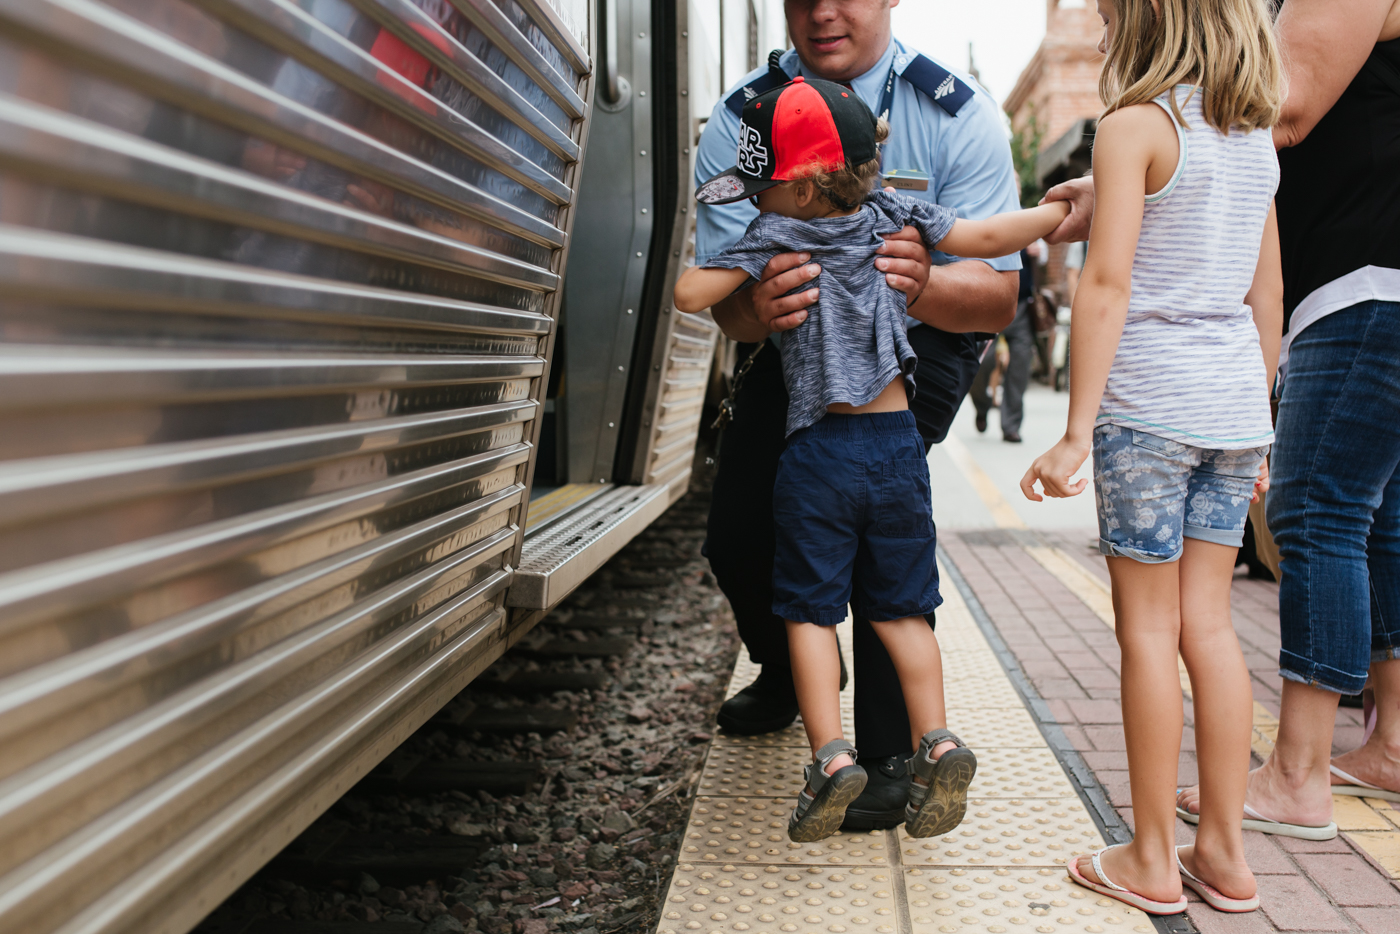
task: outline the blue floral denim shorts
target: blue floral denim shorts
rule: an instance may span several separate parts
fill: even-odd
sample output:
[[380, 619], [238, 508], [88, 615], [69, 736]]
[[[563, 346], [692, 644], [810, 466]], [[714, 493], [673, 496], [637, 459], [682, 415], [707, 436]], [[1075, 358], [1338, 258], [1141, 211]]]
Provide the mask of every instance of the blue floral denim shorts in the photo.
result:
[[1194, 447], [1131, 428], [1108, 424], [1095, 428], [1092, 447], [1101, 554], [1131, 558], [1144, 563], [1161, 563], [1179, 560], [1187, 537], [1238, 548], [1242, 544], [1244, 528], [1260, 464], [1268, 452], [1268, 446], [1230, 451]]

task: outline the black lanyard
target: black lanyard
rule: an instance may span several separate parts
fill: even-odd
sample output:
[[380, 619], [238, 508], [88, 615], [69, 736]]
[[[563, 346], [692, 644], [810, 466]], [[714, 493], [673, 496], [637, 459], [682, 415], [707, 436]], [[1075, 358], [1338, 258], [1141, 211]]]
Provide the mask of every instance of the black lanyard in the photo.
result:
[[[896, 76], [895, 68], [892, 62], [880, 100], [879, 106], [875, 112], [877, 116], [889, 121], [889, 114], [892, 104], [894, 87]], [[877, 148], [883, 165], [883, 142]]]
[[889, 112], [892, 104], [893, 96], [893, 91], [896, 75], [895, 67], [892, 62], [880, 100], [879, 105], [875, 112], [877, 116], [889, 120]]

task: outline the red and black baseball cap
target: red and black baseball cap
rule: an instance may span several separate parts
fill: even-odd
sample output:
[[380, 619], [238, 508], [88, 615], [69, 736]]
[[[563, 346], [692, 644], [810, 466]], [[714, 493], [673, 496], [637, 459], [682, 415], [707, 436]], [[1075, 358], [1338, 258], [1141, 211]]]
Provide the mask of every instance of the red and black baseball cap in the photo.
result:
[[707, 204], [725, 204], [747, 198], [782, 182], [811, 176], [816, 171], [836, 171], [848, 166], [858, 166], [877, 157], [876, 118], [853, 91], [831, 81], [800, 77], [746, 101], [741, 116], [737, 164], [703, 183], [696, 191], [696, 200]]

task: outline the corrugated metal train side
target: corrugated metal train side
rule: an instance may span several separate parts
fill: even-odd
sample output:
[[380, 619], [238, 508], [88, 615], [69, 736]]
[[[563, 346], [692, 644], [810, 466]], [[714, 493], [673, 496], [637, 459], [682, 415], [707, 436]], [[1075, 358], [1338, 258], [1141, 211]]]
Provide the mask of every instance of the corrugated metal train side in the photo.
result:
[[75, 932], [182, 934], [483, 669], [535, 618], [505, 605], [520, 554], [531, 467], [592, 94], [590, 6], [551, 0], [0, 0], [0, 927], [8, 934]]

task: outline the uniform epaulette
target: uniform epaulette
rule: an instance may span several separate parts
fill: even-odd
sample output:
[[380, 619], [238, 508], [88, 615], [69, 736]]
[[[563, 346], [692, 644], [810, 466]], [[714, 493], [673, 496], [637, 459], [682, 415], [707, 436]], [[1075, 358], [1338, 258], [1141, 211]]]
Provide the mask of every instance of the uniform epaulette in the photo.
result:
[[956, 116], [961, 108], [974, 96], [974, 91], [950, 72], [920, 53], [903, 70], [901, 77], [921, 91], [952, 116]]
[[782, 54], [779, 49], [770, 53], [768, 64], [769, 70], [749, 84], [739, 88], [725, 100], [725, 104], [736, 117], [741, 117], [745, 103], [752, 98], [778, 87], [791, 80], [778, 64], [778, 58]]

